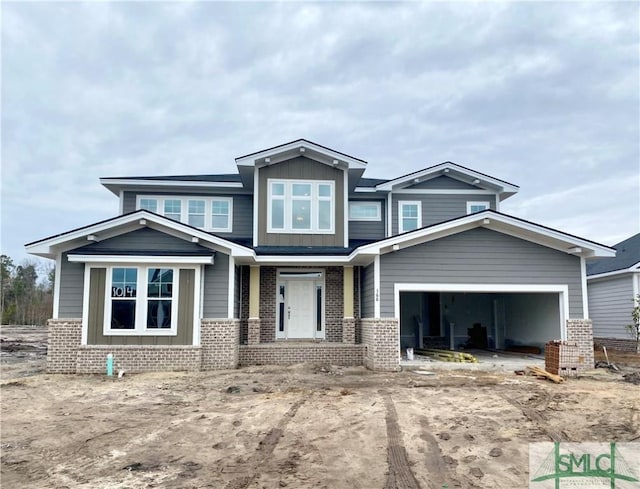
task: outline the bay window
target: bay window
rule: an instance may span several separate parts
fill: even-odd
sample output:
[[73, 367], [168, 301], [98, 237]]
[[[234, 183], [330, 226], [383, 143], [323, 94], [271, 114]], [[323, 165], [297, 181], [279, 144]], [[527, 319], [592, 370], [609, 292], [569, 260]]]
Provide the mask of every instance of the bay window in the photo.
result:
[[334, 232], [334, 211], [335, 207], [334, 182], [330, 181], [273, 180], [268, 179], [268, 190], [267, 231], [271, 233], [281, 232], [286, 233], [308, 233], [327, 234]]

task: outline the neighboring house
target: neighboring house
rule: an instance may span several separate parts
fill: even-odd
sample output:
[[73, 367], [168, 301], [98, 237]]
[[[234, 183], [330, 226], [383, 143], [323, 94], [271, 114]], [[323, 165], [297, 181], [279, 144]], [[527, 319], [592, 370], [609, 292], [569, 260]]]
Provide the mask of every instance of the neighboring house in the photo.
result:
[[27, 244], [27, 252], [56, 260], [57, 269], [48, 358], [50, 372], [103, 372], [107, 353], [113, 353], [117, 367], [135, 371], [166, 369], [220, 369], [252, 364], [282, 364], [310, 361], [347, 365], [363, 365], [376, 370], [398, 370], [402, 348], [424, 345], [461, 346], [468, 338], [467, 330], [477, 324], [486, 329], [488, 345], [499, 349], [511, 345], [543, 345], [550, 339], [579, 340], [586, 365], [593, 364], [591, 327], [587, 314], [585, 258], [615, 256], [612, 248], [499, 212], [502, 201], [518, 192], [518, 186], [449, 162], [387, 180], [363, 178], [366, 162], [303, 139], [237, 158], [238, 174], [104, 178], [100, 182], [120, 199], [120, 216]]
[[616, 257], [604, 258], [588, 264], [587, 269], [589, 311], [593, 324], [594, 341], [608, 348], [635, 351], [635, 340], [626, 327], [632, 323], [631, 313], [634, 306], [634, 300], [640, 293], [640, 233], [615, 245]]

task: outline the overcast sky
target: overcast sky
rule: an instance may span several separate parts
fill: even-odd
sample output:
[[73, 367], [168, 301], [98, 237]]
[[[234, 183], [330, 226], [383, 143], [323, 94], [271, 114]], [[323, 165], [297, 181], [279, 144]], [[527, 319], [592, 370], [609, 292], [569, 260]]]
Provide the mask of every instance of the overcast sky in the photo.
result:
[[118, 199], [98, 183], [101, 176], [224, 173], [237, 171], [233, 158], [302, 137], [369, 162], [365, 177], [390, 178], [449, 160], [521, 186], [521, 192], [503, 203], [501, 211], [609, 245], [640, 231], [639, 3], [635, 2], [520, 3], [161, 3], [12, 3], [2, 2], [2, 252], [23, 260], [25, 243], [118, 215]]

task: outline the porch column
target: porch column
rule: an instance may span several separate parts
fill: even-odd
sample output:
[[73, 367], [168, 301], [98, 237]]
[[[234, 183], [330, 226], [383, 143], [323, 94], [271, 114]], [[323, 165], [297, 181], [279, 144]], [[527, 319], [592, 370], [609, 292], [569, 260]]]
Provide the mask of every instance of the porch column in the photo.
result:
[[249, 295], [249, 307], [248, 332], [247, 341], [249, 345], [260, 344], [260, 309], [259, 305], [260, 301], [260, 266], [250, 266]]
[[354, 283], [353, 266], [345, 266], [343, 269], [343, 322], [342, 339], [343, 343], [355, 344], [355, 329], [354, 306]]

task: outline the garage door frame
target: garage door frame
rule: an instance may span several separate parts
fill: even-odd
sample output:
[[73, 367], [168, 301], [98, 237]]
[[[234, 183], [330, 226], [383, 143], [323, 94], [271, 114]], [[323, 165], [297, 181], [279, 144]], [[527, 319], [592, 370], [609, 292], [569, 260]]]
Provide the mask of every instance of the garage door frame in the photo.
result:
[[[569, 308], [569, 294], [568, 285], [556, 284], [476, 284], [442, 283], [394, 283], [394, 314], [399, 320], [400, 316], [400, 292], [458, 292], [481, 293], [559, 293], [559, 306], [560, 328], [561, 340], [567, 340], [566, 324]], [[398, 328], [398, 344], [400, 344], [400, 328]]]

